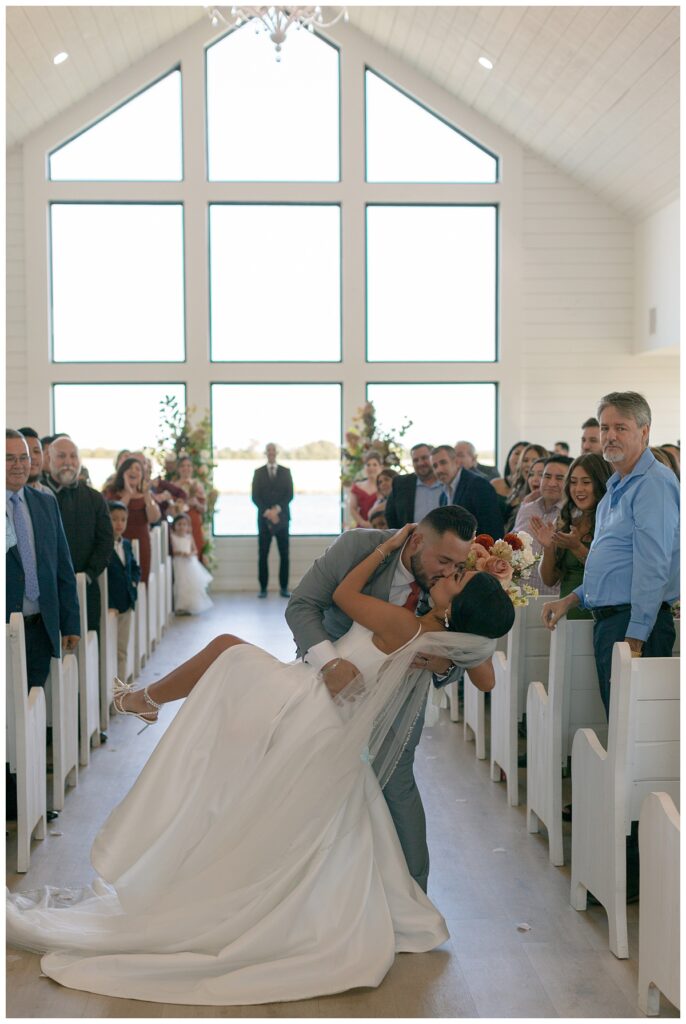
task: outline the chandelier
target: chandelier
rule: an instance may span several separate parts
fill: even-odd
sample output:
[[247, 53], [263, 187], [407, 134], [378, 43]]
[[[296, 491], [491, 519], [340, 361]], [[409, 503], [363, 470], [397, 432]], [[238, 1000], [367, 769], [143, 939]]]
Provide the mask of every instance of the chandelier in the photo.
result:
[[313, 33], [316, 27], [329, 28], [342, 19], [347, 22], [348, 16], [346, 7], [331, 9], [338, 12], [327, 21], [320, 6], [277, 7], [254, 7], [232, 6], [228, 14], [218, 7], [206, 9], [214, 27], [221, 25], [232, 28], [236, 28], [250, 21], [256, 22], [256, 30], [266, 32], [275, 45], [276, 53], [276, 60], [280, 62], [282, 46], [285, 41], [288, 30], [293, 26], [297, 29], [304, 27]]

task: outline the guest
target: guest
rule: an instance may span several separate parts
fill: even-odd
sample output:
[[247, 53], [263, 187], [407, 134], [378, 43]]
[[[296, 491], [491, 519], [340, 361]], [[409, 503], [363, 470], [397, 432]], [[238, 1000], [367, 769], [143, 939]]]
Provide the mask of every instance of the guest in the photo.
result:
[[439, 499], [439, 505], [457, 505], [471, 512], [477, 519], [477, 533], [486, 533], [496, 538], [503, 537], [503, 523], [496, 495], [487, 480], [474, 471], [460, 467], [454, 447], [450, 445], [440, 445], [432, 449], [432, 465], [435, 475], [442, 487], [442, 493]]
[[143, 468], [139, 459], [132, 456], [122, 462], [116, 474], [113, 485], [104, 492], [107, 500], [121, 502], [127, 507], [128, 519], [124, 535], [128, 540], [139, 540], [141, 581], [147, 585], [150, 572], [151, 556], [150, 526], [160, 520], [160, 510], [143, 478]]
[[53, 435], [47, 435], [40, 439], [42, 450], [42, 464], [41, 483], [49, 486], [50, 466], [50, 447], [53, 441], [59, 437], [69, 437], [64, 433], [58, 433]]
[[[543, 605], [543, 624], [552, 631], [562, 615], [579, 606], [590, 610], [594, 620], [593, 639], [600, 694], [609, 718], [612, 654], [615, 642], [627, 642], [633, 657], [671, 657], [676, 635], [671, 606], [679, 596], [679, 482], [672, 471], [657, 461], [648, 447], [652, 413], [644, 396], [634, 392], [614, 392], [602, 397], [598, 411], [604, 458], [616, 470], [607, 481], [607, 491], [596, 510], [596, 530], [585, 565], [583, 583], [565, 598]], [[629, 903], [638, 898], [640, 876], [636, 822], [626, 843], [626, 890]]]
[[602, 448], [600, 434], [600, 426], [598, 421], [595, 417], [591, 417], [582, 424], [581, 447], [581, 454], [593, 453], [602, 454]]
[[[159, 506], [162, 519], [166, 519], [170, 514], [174, 516], [179, 514], [187, 508], [186, 493], [179, 485], [174, 483], [169, 479], [164, 479], [161, 474], [157, 478], [151, 481], [150, 487], [152, 495]], [[176, 472], [176, 459], [167, 459], [165, 463], [165, 470], [170, 478]]]
[[502, 476], [496, 477], [491, 481], [492, 485], [498, 494], [504, 498], [508, 497], [513, 487], [520, 456], [522, 452], [528, 445], [529, 441], [519, 441], [514, 444], [508, 453], [505, 463], [505, 468]]
[[[560, 586], [559, 598], [564, 598], [582, 583], [585, 563], [595, 530], [595, 518], [597, 506], [606, 493], [607, 481], [612, 472], [607, 462], [597, 453], [589, 453], [576, 458], [569, 468], [564, 485], [565, 500], [557, 523], [546, 522], [539, 516], [532, 516], [529, 522], [529, 529], [543, 551], [543, 558], [538, 567], [540, 577], [546, 587]], [[573, 608], [568, 613], [569, 619], [591, 619], [591, 613], [585, 609]]]
[[75, 651], [80, 635], [80, 618], [75, 575], [59, 511], [53, 496], [27, 486], [31, 461], [26, 440], [20, 432], [6, 428], [6, 623], [14, 612], [22, 613], [24, 621], [28, 687], [44, 686], [50, 670], [51, 657], [60, 658], [61, 652]]
[[643, 395], [632, 392], [616, 392], [605, 396], [600, 402], [599, 413], [604, 457], [616, 471], [607, 481], [607, 493], [597, 508], [595, 536], [586, 562], [583, 583], [566, 598], [544, 605], [544, 624], [552, 630], [560, 617], [576, 606], [590, 609], [594, 619], [594, 647], [601, 694], [605, 708], [609, 712], [612, 651], [615, 642], [627, 641], [634, 657], [670, 657], [676, 636], [670, 606], [679, 598], [679, 483], [674, 473], [656, 460], [648, 446], [652, 412]]
[[[534, 517], [544, 523], [555, 525], [560, 514], [564, 501], [564, 486], [568, 470], [573, 460], [568, 457], [556, 455], [545, 459], [540, 489], [540, 497], [531, 503], [520, 505], [514, 527], [515, 532], [524, 531], [530, 533], [534, 536], [532, 547], [534, 554], [542, 554], [542, 546], [533, 534], [530, 525]], [[528, 580], [529, 585], [537, 588], [540, 594], [559, 594], [559, 582], [550, 587], [541, 579], [540, 566], [536, 565], [532, 570]]]
[[378, 496], [377, 487], [377, 478], [383, 467], [382, 456], [376, 450], [369, 450], [363, 458], [366, 479], [358, 483], [354, 483], [350, 491], [350, 513], [357, 527], [369, 528], [370, 524], [368, 518], [369, 511], [376, 501]]
[[177, 615], [187, 615], [198, 614], [212, 607], [213, 602], [206, 592], [208, 586], [212, 581], [212, 576], [197, 559], [197, 552], [192, 535], [191, 519], [187, 513], [182, 513], [174, 518], [170, 535], [173, 565], [173, 586], [174, 610]]
[[89, 471], [86, 466], [82, 464], [79, 471], [78, 479], [83, 482], [92, 487], [91, 480]]
[[474, 471], [490, 480], [499, 478], [499, 472], [495, 466], [482, 465], [477, 460], [477, 453], [475, 447], [471, 442], [462, 440], [455, 443], [455, 450], [460, 466]]
[[384, 504], [392, 492], [393, 481], [398, 475], [398, 471], [388, 468], [384, 468], [379, 473], [377, 477], [377, 501], [384, 501]]
[[386, 502], [386, 517], [389, 527], [393, 529], [400, 528], [410, 522], [420, 522], [429, 512], [438, 507], [442, 489], [440, 482], [436, 479], [431, 462], [432, 447], [425, 443], [417, 443], [410, 450], [414, 473], [399, 475], [393, 480], [391, 493]]
[[277, 464], [277, 446], [270, 442], [265, 449], [267, 464], [255, 470], [252, 483], [252, 500], [258, 511], [258, 577], [260, 589], [258, 597], [263, 599], [267, 597], [268, 577], [269, 579], [268, 558], [272, 537], [276, 539], [280, 560], [279, 576], [280, 592], [281, 597], [291, 597], [288, 589], [289, 573], [289, 545], [290, 503], [293, 499], [293, 483], [290, 470]]
[[36, 431], [30, 427], [22, 427], [19, 431], [26, 440], [29, 451], [31, 462], [27, 484], [29, 486], [42, 493], [52, 494], [49, 488], [41, 482], [43, 467], [43, 453], [40, 439]]
[[680, 472], [679, 463], [670, 450], [664, 447], [651, 446], [650, 449], [656, 459], [674, 472], [678, 479], [680, 478]]
[[201, 481], [194, 477], [194, 467], [192, 459], [187, 455], [182, 455], [177, 461], [175, 476], [175, 481], [186, 494], [186, 511], [190, 517], [192, 533], [196, 548], [198, 560], [203, 561], [205, 538], [203, 526], [207, 505], [207, 501], [204, 487]]
[[106, 568], [113, 550], [113, 533], [108, 508], [102, 495], [78, 479], [81, 464], [79, 450], [71, 438], [64, 435], [55, 438], [50, 447], [50, 472], [47, 483], [57, 499], [75, 573], [85, 572], [87, 580], [87, 622], [89, 630], [99, 631], [101, 603], [98, 577]]
[[563, 441], [559, 441], [554, 443], [553, 454], [569, 456], [570, 451], [570, 447], [568, 443]]
[[522, 500], [521, 505], [530, 503], [540, 497], [540, 486], [545, 462], [545, 458], [538, 458], [531, 466], [527, 478], [527, 482], [529, 490]]
[[109, 608], [117, 611], [117, 655], [118, 677], [123, 682], [127, 682], [127, 666], [130, 631], [137, 598], [137, 585], [141, 578], [140, 568], [134, 556], [130, 540], [124, 537], [128, 520], [128, 507], [121, 501], [109, 501], [108, 505], [114, 536], [114, 550], [108, 565], [108, 594]]
[[542, 445], [534, 444], [529, 444], [522, 449], [517, 465], [512, 488], [506, 500], [507, 511], [505, 517], [505, 529], [509, 531], [513, 527], [519, 507], [528, 492], [528, 474], [533, 463], [539, 459], [548, 457], [549, 453]]
[[106, 480], [102, 487], [103, 492], [111, 490], [114, 484], [117, 472], [119, 468], [124, 461], [132, 456], [132, 454], [127, 448], [119, 451], [113, 461], [114, 471]]
[[388, 529], [388, 525], [384, 508], [378, 508], [374, 507], [370, 513], [370, 522], [371, 528], [379, 530], [384, 530]]

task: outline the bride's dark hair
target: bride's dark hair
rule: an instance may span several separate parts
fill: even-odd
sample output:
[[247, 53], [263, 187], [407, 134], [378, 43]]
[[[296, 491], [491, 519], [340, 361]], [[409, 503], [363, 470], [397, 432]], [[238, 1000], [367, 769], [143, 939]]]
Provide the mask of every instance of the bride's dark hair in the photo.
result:
[[487, 637], [493, 639], [505, 635], [512, 627], [515, 615], [514, 608], [511, 600], [499, 581], [493, 576], [485, 572], [479, 572], [466, 585], [462, 591], [453, 598], [448, 616], [451, 630]]

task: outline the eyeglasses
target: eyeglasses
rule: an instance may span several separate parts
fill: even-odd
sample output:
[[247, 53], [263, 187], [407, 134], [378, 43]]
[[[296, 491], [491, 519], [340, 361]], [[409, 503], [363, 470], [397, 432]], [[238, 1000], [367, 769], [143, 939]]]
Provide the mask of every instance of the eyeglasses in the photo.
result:
[[13, 465], [18, 463], [25, 464], [30, 463], [30, 456], [25, 454], [18, 456], [7, 454], [6, 457], [6, 464], [10, 464]]

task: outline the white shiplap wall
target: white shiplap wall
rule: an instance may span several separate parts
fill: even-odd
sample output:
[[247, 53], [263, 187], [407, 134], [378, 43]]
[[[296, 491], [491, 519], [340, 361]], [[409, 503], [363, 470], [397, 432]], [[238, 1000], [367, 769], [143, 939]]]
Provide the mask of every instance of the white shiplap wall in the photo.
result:
[[525, 153], [523, 165], [523, 208], [522, 385], [522, 437], [548, 445], [561, 438], [572, 443], [572, 454], [576, 454], [581, 421], [595, 413], [598, 398], [612, 390], [636, 390], [646, 395], [654, 414], [653, 440], [658, 443], [679, 438], [679, 374], [678, 357], [661, 354], [634, 355], [634, 226], [607, 204], [579, 184], [530, 153]]
[[15, 147], [7, 151], [6, 164], [6, 390], [6, 416], [8, 425], [21, 426], [27, 425], [26, 417], [28, 377], [27, 372], [26, 337], [26, 311], [24, 224], [24, 194], [22, 152], [21, 147]]

